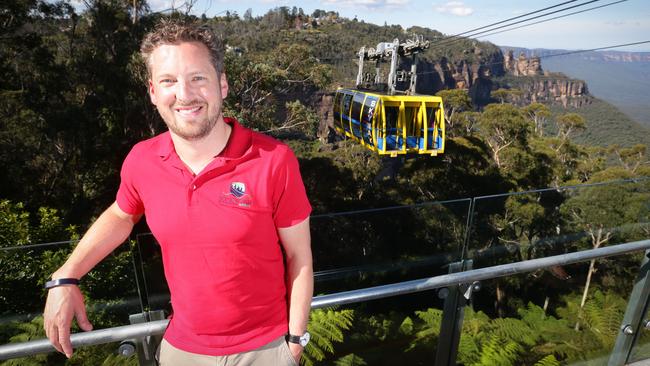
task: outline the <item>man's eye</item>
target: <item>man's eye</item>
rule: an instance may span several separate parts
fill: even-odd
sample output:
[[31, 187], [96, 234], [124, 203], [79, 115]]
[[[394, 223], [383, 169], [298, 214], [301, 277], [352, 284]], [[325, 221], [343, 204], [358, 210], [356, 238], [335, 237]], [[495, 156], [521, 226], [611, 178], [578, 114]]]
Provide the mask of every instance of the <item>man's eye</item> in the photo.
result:
[[166, 84], [172, 83], [175, 81], [172, 79], [163, 79], [159, 81], [161, 82], [159, 83]]
[[194, 80], [201, 81], [199, 80], [204, 80], [207, 79], [203, 76], [196, 76], [195, 75]]

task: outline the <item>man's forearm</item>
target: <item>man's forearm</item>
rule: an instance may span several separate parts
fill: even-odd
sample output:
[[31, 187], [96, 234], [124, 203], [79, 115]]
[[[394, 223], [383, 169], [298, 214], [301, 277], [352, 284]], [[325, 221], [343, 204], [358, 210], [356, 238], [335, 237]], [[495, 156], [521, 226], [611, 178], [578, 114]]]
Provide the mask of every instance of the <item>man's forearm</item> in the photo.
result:
[[309, 217], [302, 222], [289, 228], [282, 228], [278, 230], [279, 236], [285, 251], [286, 257], [288, 302], [289, 308], [289, 330], [292, 335], [302, 335], [307, 328], [313, 293], [313, 270], [309, 221]]
[[139, 217], [126, 214], [114, 202], [107, 210], [103, 212], [86, 233], [63, 266], [53, 273], [52, 278], [80, 278], [93, 268], [96, 264], [109, 254], [127, 238]]
[[313, 271], [310, 256], [309, 261], [304, 260], [300, 263], [294, 263], [288, 262], [289, 320], [289, 332], [294, 335], [302, 335], [307, 328], [313, 293]]

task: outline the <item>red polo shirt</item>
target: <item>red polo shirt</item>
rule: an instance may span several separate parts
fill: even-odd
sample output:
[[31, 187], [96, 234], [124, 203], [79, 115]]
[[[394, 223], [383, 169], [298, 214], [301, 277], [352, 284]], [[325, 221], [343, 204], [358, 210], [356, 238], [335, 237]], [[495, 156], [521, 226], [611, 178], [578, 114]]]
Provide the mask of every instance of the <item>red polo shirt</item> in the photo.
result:
[[121, 174], [121, 183], [117, 196], [117, 203], [124, 212], [131, 214], [145, 214], [147, 222], [162, 249], [165, 274], [170, 290], [174, 314], [164, 338], [179, 349], [194, 353], [213, 355], [224, 355], [248, 351], [268, 343], [287, 332], [288, 328], [284, 265], [277, 229], [298, 224], [308, 217], [311, 211], [295, 156], [287, 146], [269, 137], [246, 129], [233, 119], [225, 119], [233, 127], [227, 146], [200, 174], [194, 176], [185, 166], [176, 153], [169, 131], [135, 145], [124, 161]]

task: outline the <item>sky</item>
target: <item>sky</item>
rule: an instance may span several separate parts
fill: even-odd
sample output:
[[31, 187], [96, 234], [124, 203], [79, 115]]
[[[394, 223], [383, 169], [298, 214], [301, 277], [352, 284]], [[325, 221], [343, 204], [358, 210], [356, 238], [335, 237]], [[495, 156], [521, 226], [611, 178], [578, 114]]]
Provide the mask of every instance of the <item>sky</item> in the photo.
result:
[[[319, 0], [297, 1], [243, 0], [193, 0], [192, 13], [198, 15], [205, 14], [209, 17], [225, 14], [226, 10], [243, 15], [250, 8], [254, 17], [261, 16], [271, 9], [282, 6], [302, 8], [309, 15], [316, 9], [339, 12], [340, 16], [376, 24], [398, 24], [405, 28], [416, 25], [434, 29], [448, 35], [453, 35], [565, 2], [566, 0], [464, 0], [460, 1], [412, 0]], [[502, 46], [579, 50], [590, 49], [637, 42], [650, 41], [650, 0], [579, 0], [545, 11], [549, 12], [592, 1], [592, 3], [549, 16], [555, 16], [621, 1], [617, 4], [498, 34], [472, 37]], [[178, 8], [185, 0], [148, 0], [152, 10], [168, 9], [173, 5]], [[620, 51], [637, 51], [650, 52], [650, 42], [640, 45], [615, 48]]]

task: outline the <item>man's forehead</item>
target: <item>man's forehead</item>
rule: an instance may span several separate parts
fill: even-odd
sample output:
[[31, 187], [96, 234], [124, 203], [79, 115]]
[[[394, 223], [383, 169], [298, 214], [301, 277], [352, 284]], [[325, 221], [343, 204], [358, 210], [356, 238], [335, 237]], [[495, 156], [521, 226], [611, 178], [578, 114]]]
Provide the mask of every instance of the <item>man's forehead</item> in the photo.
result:
[[204, 69], [209, 68], [214, 69], [210, 55], [206, 46], [201, 43], [195, 42], [183, 42], [172, 44], [163, 44], [156, 47], [151, 54], [149, 62], [152, 70], [154, 74], [165, 73], [172, 70], [179, 71], [186, 68], [193, 69]]
[[180, 52], [184, 51], [189, 52], [205, 52], [206, 55], [209, 55], [209, 51], [207, 47], [202, 43], [195, 41], [180, 41], [182, 42], [170, 43], [163, 43], [155, 47], [152, 52], [152, 56], [156, 54], [165, 53]]

